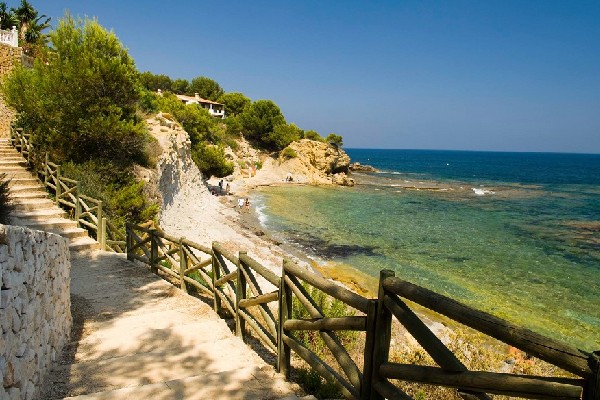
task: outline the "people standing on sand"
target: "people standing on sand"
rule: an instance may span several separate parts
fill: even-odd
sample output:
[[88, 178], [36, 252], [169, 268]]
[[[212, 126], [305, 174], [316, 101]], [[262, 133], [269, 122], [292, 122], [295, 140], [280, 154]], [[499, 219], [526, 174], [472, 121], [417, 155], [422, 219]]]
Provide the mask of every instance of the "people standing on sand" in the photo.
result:
[[250, 209], [250, 203], [249, 198], [246, 198], [245, 201], [245, 207], [246, 211], [249, 211]]
[[223, 192], [223, 180], [221, 179], [218, 184], [219, 188], [219, 193], [222, 194]]
[[229, 195], [230, 193], [230, 185], [228, 182], [226, 185], [226, 195]]
[[244, 200], [243, 198], [239, 198], [238, 201], [238, 208], [241, 210], [244, 205]]

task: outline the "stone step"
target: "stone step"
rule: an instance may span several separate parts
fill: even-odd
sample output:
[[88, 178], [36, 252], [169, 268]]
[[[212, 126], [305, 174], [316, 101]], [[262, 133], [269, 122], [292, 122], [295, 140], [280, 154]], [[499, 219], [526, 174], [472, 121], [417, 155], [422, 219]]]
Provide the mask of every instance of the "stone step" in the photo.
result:
[[14, 188], [11, 188], [10, 193], [10, 197], [14, 200], [18, 201], [22, 199], [39, 199], [48, 198], [48, 193], [44, 191], [38, 187], [32, 187], [27, 190], [14, 190]]
[[52, 200], [45, 198], [22, 198], [15, 197], [13, 200], [13, 204], [17, 212], [22, 211], [32, 211], [50, 208], [56, 204]]
[[4, 154], [0, 153], [0, 165], [15, 165], [15, 162], [16, 163], [21, 166], [25, 166], [26, 162], [20, 155], [16, 154], [12, 155], [13, 154]]
[[5, 170], [0, 169], [0, 174], [6, 174], [6, 178], [8, 179], [29, 178], [35, 178], [35, 176], [31, 173], [24, 169], [22, 170], [7, 169]]
[[41, 192], [47, 194], [47, 193], [40, 184], [36, 183], [31, 183], [33, 184], [22, 184], [24, 185], [18, 184], [10, 185], [10, 193], [13, 195], [30, 193]]
[[82, 237], [77, 237], [73, 239], [69, 239], [69, 249], [72, 251], [87, 251], [96, 250], [100, 248], [99, 243], [93, 239], [87, 236], [80, 236]]
[[202, 373], [186, 378], [129, 387], [67, 398], [67, 399], [90, 400], [134, 400], [157, 399], [190, 400], [202, 400], [207, 399], [224, 400], [265, 399], [288, 400], [316, 400], [315, 396], [298, 397], [291, 388], [289, 383], [286, 383], [282, 375], [278, 374], [270, 368], [259, 368], [250, 366], [237, 369], [213, 373]]
[[10, 182], [9, 183], [9, 188], [11, 188], [11, 191], [13, 186], [36, 186], [40, 185], [40, 184], [39, 180], [32, 176], [30, 177], [22, 177], [12, 178]]
[[28, 219], [24, 219], [17, 221], [18, 225], [27, 227], [31, 229], [41, 230], [59, 234], [59, 232], [79, 227], [76, 221], [64, 218], [50, 218], [48, 219], [40, 220]]
[[67, 218], [67, 213], [63, 210], [57, 207], [42, 209], [30, 211], [16, 211], [11, 214], [11, 218], [16, 218], [19, 220], [26, 219], [36, 221], [52, 218]]

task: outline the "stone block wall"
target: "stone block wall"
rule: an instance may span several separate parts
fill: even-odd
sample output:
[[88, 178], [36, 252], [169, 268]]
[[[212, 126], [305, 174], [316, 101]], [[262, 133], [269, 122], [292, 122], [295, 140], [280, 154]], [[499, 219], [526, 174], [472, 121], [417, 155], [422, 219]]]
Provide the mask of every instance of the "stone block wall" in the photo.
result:
[[0, 399], [35, 399], [53, 360], [56, 360], [69, 337], [72, 321], [70, 310], [70, 256], [66, 239], [54, 234], [14, 226], [0, 225], [0, 271], [1, 275], [0, 306], [0, 323], [1, 327], [0, 346]]
[[[0, 80], [6, 75], [12, 71], [15, 66], [21, 64], [23, 59], [23, 49], [18, 47], [14, 47], [0, 42]], [[5, 102], [0, 94], [0, 137], [8, 137], [10, 130], [10, 125], [15, 116], [14, 110], [5, 105]]]

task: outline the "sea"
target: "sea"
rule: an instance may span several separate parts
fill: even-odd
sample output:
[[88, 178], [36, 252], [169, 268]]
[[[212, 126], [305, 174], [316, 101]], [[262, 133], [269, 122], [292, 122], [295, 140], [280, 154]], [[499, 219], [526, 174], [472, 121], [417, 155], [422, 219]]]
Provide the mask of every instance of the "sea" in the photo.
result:
[[353, 269], [368, 277], [377, 278], [381, 269], [391, 269], [402, 279], [427, 288], [479, 309], [587, 351], [600, 350], [600, 154], [521, 153], [458, 151], [346, 149], [352, 161], [373, 166], [378, 172], [354, 172], [355, 187], [320, 187], [289, 185], [263, 188], [255, 194], [253, 200], [261, 222], [277, 239], [328, 268]]

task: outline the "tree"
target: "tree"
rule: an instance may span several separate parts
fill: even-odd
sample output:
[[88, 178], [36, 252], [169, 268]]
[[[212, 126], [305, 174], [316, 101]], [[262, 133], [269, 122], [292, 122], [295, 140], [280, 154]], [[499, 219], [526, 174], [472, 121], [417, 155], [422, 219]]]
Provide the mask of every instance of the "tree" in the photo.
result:
[[219, 97], [218, 102], [223, 103], [225, 108], [226, 115], [231, 116], [236, 116], [242, 113], [246, 108], [250, 106], [251, 100], [243, 94], [238, 92], [232, 92], [230, 93], [225, 93]]
[[329, 143], [337, 147], [341, 147], [343, 144], [343, 140], [342, 136], [332, 133], [331, 133], [325, 138], [325, 142]]
[[320, 136], [321, 135], [317, 132], [313, 130], [309, 130], [304, 132], [304, 138], [316, 141], [324, 141], [324, 138]]
[[244, 132], [247, 138], [254, 141], [263, 147], [269, 147], [270, 141], [269, 135], [273, 132], [275, 126], [287, 123], [278, 106], [272, 100], [257, 100], [248, 107], [240, 116], [240, 121], [244, 129]]
[[145, 159], [144, 150], [146, 138], [144, 125], [136, 116], [136, 104], [139, 97], [138, 86], [138, 75], [133, 61], [114, 34], [105, 30], [96, 20], [73, 19], [69, 14], [59, 22], [57, 29], [50, 34], [53, 50], [44, 63], [37, 59], [32, 69], [16, 68], [2, 86], [7, 102], [17, 110], [20, 122], [32, 133], [34, 141], [52, 151], [55, 160], [60, 162], [70, 160], [80, 163], [95, 158], [105, 159], [120, 164], [128, 164]]
[[19, 41], [24, 48], [26, 53], [30, 54], [34, 52], [37, 46], [46, 45], [47, 35], [43, 34], [44, 30], [49, 28], [51, 18], [44, 15], [39, 15], [38, 11], [26, 0], [21, 0], [20, 6], [17, 8], [11, 8], [11, 12], [16, 20], [18, 21], [19, 33]]
[[5, 30], [11, 30], [13, 26], [19, 26], [19, 22], [12, 9], [10, 12], [7, 8], [7, 4], [4, 2], [0, 2], [0, 29]]
[[198, 93], [200, 97], [209, 100], [216, 101], [224, 92], [223, 90], [217, 82], [209, 78], [202, 76], [200, 76], [193, 79], [187, 89], [187, 94], [192, 95]]
[[152, 92], [156, 92], [160, 89], [162, 91], [172, 91], [172, 81], [170, 77], [166, 75], [162, 74], [156, 75], [148, 71], [147, 71], [140, 74], [139, 79], [143, 87]]
[[175, 79], [172, 83], [172, 92], [178, 94], [184, 94], [188, 92], [189, 86], [190, 84], [188, 80], [184, 79]]
[[303, 131], [294, 124], [287, 124], [283, 123], [285, 124], [276, 125], [271, 133], [267, 136], [266, 142], [271, 149], [276, 150], [281, 150], [285, 148], [292, 142], [301, 139], [303, 135]]
[[199, 143], [192, 147], [192, 158], [202, 173], [209, 178], [212, 176], [220, 177], [224, 177], [231, 174], [234, 170], [233, 163], [227, 160], [223, 149], [221, 146]]

